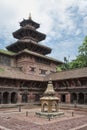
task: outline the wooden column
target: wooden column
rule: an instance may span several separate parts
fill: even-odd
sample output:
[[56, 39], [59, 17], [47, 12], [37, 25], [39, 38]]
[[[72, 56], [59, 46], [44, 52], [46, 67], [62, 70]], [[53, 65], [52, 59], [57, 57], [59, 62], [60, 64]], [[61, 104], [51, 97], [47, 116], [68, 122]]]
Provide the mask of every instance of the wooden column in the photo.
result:
[[3, 93], [0, 94], [1, 100], [1, 104], [3, 104]]
[[17, 103], [21, 103], [22, 101], [22, 96], [20, 92], [18, 92], [18, 96]]
[[77, 94], [77, 102], [78, 104], [79, 97], [79, 93], [75, 93]]
[[8, 103], [11, 103], [11, 93], [9, 93], [8, 99]]
[[30, 99], [30, 94], [27, 95], [28, 99], [28, 104], [31, 100]]
[[67, 94], [66, 95], [66, 103], [70, 103], [70, 93], [69, 93]]
[[87, 104], [87, 93], [84, 93], [84, 104]]

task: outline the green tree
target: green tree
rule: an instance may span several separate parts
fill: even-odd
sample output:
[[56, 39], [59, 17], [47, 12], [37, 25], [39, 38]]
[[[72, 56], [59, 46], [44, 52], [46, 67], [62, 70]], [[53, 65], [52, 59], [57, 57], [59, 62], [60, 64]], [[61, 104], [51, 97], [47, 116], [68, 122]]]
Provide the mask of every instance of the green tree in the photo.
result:
[[77, 55], [76, 60], [72, 61], [69, 65], [71, 69], [76, 68], [87, 67], [87, 35], [84, 40], [82, 45], [78, 48], [78, 57]]
[[64, 64], [62, 64], [62, 65], [58, 67], [57, 71], [61, 70], [59, 71], [73, 69], [78, 68], [87, 67], [87, 36], [86, 36], [81, 46], [79, 46], [78, 51], [78, 55], [75, 60], [74, 60], [70, 62], [68, 61], [66, 57], [64, 57]]
[[69, 68], [69, 62], [65, 56], [64, 59], [64, 63], [61, 65], [57, 67], [57, 70], [58, 72], [64, 70], [68, 70]]

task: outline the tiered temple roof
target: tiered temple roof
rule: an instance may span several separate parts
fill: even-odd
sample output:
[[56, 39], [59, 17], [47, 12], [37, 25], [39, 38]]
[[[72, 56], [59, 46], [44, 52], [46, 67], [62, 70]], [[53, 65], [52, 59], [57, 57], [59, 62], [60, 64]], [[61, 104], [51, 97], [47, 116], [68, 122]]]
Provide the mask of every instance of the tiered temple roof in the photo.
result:
[[36, 30], [36, 29], [40, 27], [40, 25], [32, 20], [30, 17], [29, 19], [25, 20], [24, 18], [22, 22], [20, 22], [20, 24], [21, 28], [14, 32], [13, 35], [14, 37], [18, 39], [18, 41], [8, 46], [7, 47], [8, 50], [10, 51], [17, 52], [21, 51], [25, 49], [27, 49], [31, 51], [39, 53], [43, 55], [45, 55], [51, 53], [51, 48], [38, 44], [38, 42], [39, 42], [45, 39], [46, 37], [46, 35]]
[[40, 57], [47, 60], [57, 63], [57, 65], [62, 64], [62, 62], [57, 60], [53, 58], [51, 58], [45, 55], [51, 53], [51, 51], [52, 49], [44, 45], [39, 44], [38, 42], [44, 40], [46, 36], [46, 35], [37, 31], [36, 29], [40, 27], [40, 25], [32, 20], [30, 16], [29, 19], [25, 20], [27, 19], [23, 19], [22, 23], [21, 21], [20, 24], [21, 28], [14, 32], [13, 35], [14, 37], [18, 39], [15, 43], [12, 44], [7, 46], [8, 51], [11, 51], [15, 53], [14, 55], [16, 56], [22, 54], [22, 53], [26, 53], [37, 57]]
[[7, 49], [12, 51], [15, 52], [22, 51], [22, 50], [27, 48], [28, 50], [44, 55], [50, 53], [51, 53], [51, 48], [45, 46], [40, 44], [36, 44], [36, 42], [32, 40], [28, 39], [22, 39], [24, 40], [19, 40], [13, 44], [9, 45], [7, 48]]
[[57, 64], [62, 64], [62, 62], [53, 58], [39, 54], [39, 53], [32, 52], [26, 49], [24, 49], [24, 50], [20, 52], [15, 54], [15, 56], [17, 56], [25, 53], [31, 55], [35, 56], [36, 57], [40, 57], [44, 59], [48, 59], [47, 60], [55, 62]]
[[12, 52], [7, 50], [2, 50], [1, 48], [0, 53], [0, 54], [7, 55], [13, 57], [14, 57], [24, 54], [33, 55], [33, 56], [42, 58], [47, 60], [52, 61], [56, 64], [62, 64], [62, 62], [51, 57], [50, 57], [43, 55], [40, 54], [35, 52], [30, 51], [27, 49], [25, 49], [17, 53]]
[[30, 25], [36, 29], [40, 27], [40, 24], [39, 24], [35, 22], [31, 19], [31, 16], [29, 16], [29, 19], [25, 20], [27, 19], [22, 19], [24, 20], [20, 22], [20, 26], [25, 27], [23, 26]]

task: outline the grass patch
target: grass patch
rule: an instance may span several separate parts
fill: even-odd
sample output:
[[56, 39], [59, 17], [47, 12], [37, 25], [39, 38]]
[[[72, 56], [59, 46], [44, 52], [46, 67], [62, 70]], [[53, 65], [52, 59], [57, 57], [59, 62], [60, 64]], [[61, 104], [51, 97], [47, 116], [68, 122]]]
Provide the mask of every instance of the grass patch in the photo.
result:
[[0, 68], [0, 72], [3, 72], [4, 70], [4, 68]]
[[6, 50], [0, 49], [0, 53], [11, 55], [14, 55], [16, 53]]

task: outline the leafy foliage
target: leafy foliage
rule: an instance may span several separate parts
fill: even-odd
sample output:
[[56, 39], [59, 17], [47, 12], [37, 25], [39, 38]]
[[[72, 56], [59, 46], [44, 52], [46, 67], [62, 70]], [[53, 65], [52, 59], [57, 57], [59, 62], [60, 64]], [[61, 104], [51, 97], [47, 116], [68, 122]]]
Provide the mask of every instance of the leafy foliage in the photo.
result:
[[70, 68], [69, 63], [66, 57], [64, 57], [64, 63], [61, 65], [57, 67], [57, 71], [68, 70], [69, 70], [69, 66]]
[[78, 55], [76, 59], [77, 60], [75, 60], [70, 63], [70, 67], [71, 69], [76, 68], [87, 67], [87, 35], [84, 40], [82, 45], [78, 48]]
[[64, 64], [58, 67], [62, 70], [60, 71], [65, 70], [66, 70], [78, 68], [87, 67], [87, 35], [84, 40], [82, 45], [78, 48], [78, 55], [75, 60], [74, 60], [70, 62], [68, 61], [66, 57], [64, 57]]

